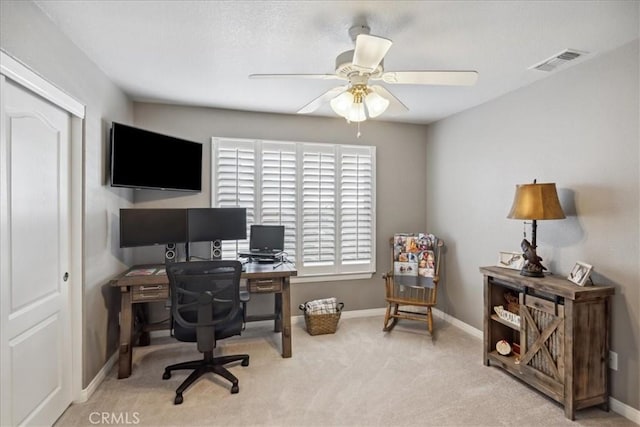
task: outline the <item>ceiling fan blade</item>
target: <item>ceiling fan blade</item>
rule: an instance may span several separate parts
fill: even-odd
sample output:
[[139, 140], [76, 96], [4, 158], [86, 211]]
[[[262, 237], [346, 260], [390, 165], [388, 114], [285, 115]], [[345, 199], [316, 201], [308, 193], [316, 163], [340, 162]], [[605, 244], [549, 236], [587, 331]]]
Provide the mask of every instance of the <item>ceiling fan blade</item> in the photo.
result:
[[312, 79], [316, 79], [331, 80], [333, 79], [346, 80], [346, 79], [335, 74], [250, 74], [249, 78], [253, 79], [268, 78], [289, 78]]
[[392, 44], [391, 40], [376, 36], [365, 34], [357, 35], [355, 49], [352, 62], [354, 66], [365, 71], [374, 72], [388, 51]]
[[407, 112], [410, 110], [405, 105], [385, 88], [379, 85], [374, 85], [369, 87], [381, 96], [388, 100], [390, 102], [386, 112], [391, 115], [395, 115]]
[[478, 75], [477, 71], [400, 71], [394, 72], [384, 72], [381, 77], [384, 82], [392, 84], [413, 84], [436, 85], [452, 85], [467, 86], [474, 85], [478, 79]]
[[300, 114], [305, 114], [310, 113], [316, 110], [325, 102], [337, 96], [341, 93], [348, 89], [348, 85], [344, 85], [330, 89], [300, 109], [297, 113]]

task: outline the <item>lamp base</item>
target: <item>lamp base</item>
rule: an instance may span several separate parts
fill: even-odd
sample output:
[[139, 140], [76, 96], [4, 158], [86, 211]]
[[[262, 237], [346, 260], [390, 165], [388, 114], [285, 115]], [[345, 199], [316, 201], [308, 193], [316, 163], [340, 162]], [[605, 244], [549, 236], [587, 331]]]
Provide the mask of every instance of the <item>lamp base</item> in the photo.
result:
[[528, 269], [525, 267], [526, 268], [522, 268], [520, 272], [520, 275], [530, 277], [544, 277], [544, 273], [541, 271], [532, 271]]
[[535, 239], [535, 233], [533, 243], [534, 244], [529, 243], [526, 239], [523, 239], [521, 243], [521, 247], [523, 251], [523, 255], [526, 261], [524, 265], [521, 270], [520, 275], [531, 277], [544, 277], [543, 270], [547, 269], [541, 264], [542, 258], [538, 256], [536, 252]]

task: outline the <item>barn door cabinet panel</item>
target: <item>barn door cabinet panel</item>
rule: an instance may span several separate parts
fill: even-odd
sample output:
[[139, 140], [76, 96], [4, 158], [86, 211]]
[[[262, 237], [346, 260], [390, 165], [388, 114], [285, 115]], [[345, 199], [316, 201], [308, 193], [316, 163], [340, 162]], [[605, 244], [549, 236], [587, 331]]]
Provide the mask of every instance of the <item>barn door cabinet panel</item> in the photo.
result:
[[[481, 267], [480, 271], [484, 276], [484, 343], [483, 347], [484, 365], [500, 367], [565, 406], [565, 417], [574, 420], [576, 410], [600, 404], [608, 411], [609, 386], [608, 365], [611, 299], [615, 289], [610, 286], [578, 286], [568, 280], [550, 275], [540, 278], [520, 276], [519, 271], [496, 267]], [[495, 347], [500, 342], [501, 353]], [[506, 341], [510, 346], [506, 346], [501, 341]]]

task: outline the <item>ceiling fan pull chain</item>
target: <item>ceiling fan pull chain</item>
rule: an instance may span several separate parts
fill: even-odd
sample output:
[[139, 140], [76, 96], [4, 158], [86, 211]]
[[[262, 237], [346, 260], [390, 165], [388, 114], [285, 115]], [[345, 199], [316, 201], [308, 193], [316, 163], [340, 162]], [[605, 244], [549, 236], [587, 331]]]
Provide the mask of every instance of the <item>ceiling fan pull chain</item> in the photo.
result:
[[357, 138], [360, 138], [361, 134], [360, 130], [360, 126], [361, 122], [357, 122], [357, 135], [356, 133]]

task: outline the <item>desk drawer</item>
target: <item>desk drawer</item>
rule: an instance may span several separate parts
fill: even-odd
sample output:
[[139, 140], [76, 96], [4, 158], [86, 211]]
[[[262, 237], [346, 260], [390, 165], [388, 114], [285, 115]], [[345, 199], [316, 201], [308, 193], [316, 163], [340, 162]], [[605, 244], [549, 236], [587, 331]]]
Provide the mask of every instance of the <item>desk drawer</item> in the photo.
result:
[[132, 301], [135, 302], [145, 301], [160, 300], [165, 300], [169, 298], [169, 284], [161, 284], [159, 285], [140, 285], [132, 287]]
[[249, 292], [254, 293], [267, 293], [282, 292], [282, 278], [275, 278], [271, 279], [248, 279], [248, 286]]

